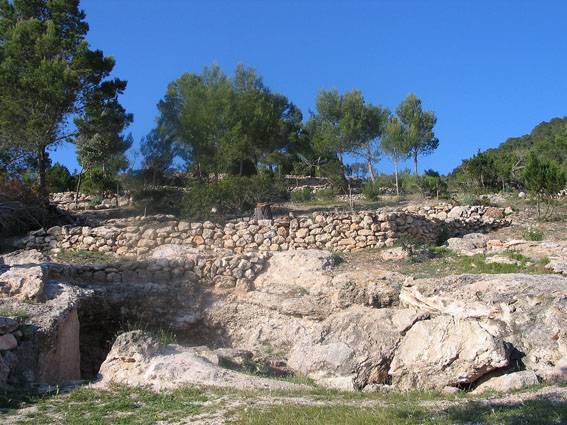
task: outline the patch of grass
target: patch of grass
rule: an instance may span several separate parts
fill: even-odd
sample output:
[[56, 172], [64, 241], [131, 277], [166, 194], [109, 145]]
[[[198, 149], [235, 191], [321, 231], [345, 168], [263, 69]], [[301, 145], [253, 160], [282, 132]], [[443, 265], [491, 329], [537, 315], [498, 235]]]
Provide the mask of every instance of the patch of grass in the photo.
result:
[[123, 323], [119, 330], [115, 333], [115, 338], [122, 334], [127, 332], [139, 330], [148, 335], [156, 340], [162, 345], [164, 346], [177, 343], [177, 337], [174, 331], [170, 329], [159, 327], [151, 326], [147, 323], [141, 322], [127, 322]]
[[413, 276], [417, 278], [424, 278], [438, 276], [445, 276], [453, 274], [490, 274], [513, 273], [546, 274], [551, 273], [545, 266], [549, 260], [544, 258], [538, 261], [534, 261], [527, 257], [519, 253], [515, 252], [505, 253], [512, 258], [520, 263], [516, 264], [487, 263], [484, 255], [465, 256], [459, 255], [444, 247], [431, 247], [426, 254], [417, 252], [405, 261], [399, 263], [400, 267], [399, 272]]
[[96, 251], [91, 251], [82, 249], [77, 251], [65, 250], [60, 251], [57, 255], [57, 259], [64, 262], [75, 264], [110, 264], [114, 263], [118, 261], [118, 259], [112, 255]]
[[517, 251], [507, 251], [503, 254], [508, 257], [521, 263], [526, 263], [531, 261], [530, 258], [524, 255]]
[[165, 345], [164, 346], [177, 343], [177, 337], [175, 333], [169, 329], [159, 328], [154, 330], [149, 330], [150, 335], [159, 341], [161, 345]]
[[524, 240], [525, 239], [531, 241], [541, 241], [543, 240], [545, 236], [542, 230], [538, 228], [532, 227], [526, 229], [523, 233]]
[[11, 318], [24, 320], [28, 318], [29, 314], [23, 309], [16, 309], [8, 307], [0, 307], [0, 317], [9, 317]]
[[60, 423], [77, 425], [98, 424], [125, 424], [148, 425], [163, 421], [172, 422], [199, 413], [207, 397], [203, 391], [193, 387], [186, 387], [169, 391], [155, 392], [147, 388], [138, 388], [115, 385], [108, 389], [80, 388], [67, 395], [41, 398], [35, 404], [36, 409], [28, 414], [17, 423], [24, 424], [47, 424]]
[[302, 297], [309, 294], [309, 292], [306, 288], [299, 286], [294, 286], [291, 290], [290, 292], [292, 296], [298, 297]]
[[471, 402], [454, 406], [444, 410], [429, 409], [414, 402], [400, 402], [394, 405], [376, 406], [362, 408], [358, 406], [346, 405], [309, 406], [293, 405], [276, 406], [265, 409], [255, 408], [242, 412], [235, 423], [241, 425], [282, 425], [286, 424], [303, 425], [330, 425], [337, 424], [368, 425], [372, 424], [407, 425], [419, 425], [434, 424], [438, 425], [479, 423], [486, 424], [563, 424], [567, 418], [567, 409], [565, 404], [555, 404], [547, 400], [535, 400], [509, 405], [494, 405]]
[[341, 253], [336, 251], [332, 253], [331, 258], [331, 262], [333, 267], [337, 266], [345, 262], [346, 261], [344, 255]]
[[299, 203], [305, 203], [310, 201], [313, 199], [313, 195], [311, 189], [307, 187], [301, 189], [300, 190], [292, 191], [290, 197], [292, 202]]
[[320, 406], [278, 406], [267, 409], [252, 409], [245, 411], [235, 423], [241, 425], [285, 425], [291, 424], [298, 425], [339, 425], [347, 424], [351, 425], [382, 424], [432, 424], [449, 423], [437, 421], [437, 415], [423, 408], [413, 405], [402, 405], [395, 407], [371, 407], [361, 408], [356, 406], [346, 405]]
[[555, 424], [563, 424], [567, 423], [567, 403], [554, 403], [551, 401], [542, 399], [540, 400], [530, 400], [509, 405], [497, 405], [493, 406], [472, 402], [462, 407], [452, 407], [446, 410], [445, 415], [455, 422], [460, 424], [469, 423], [524, 425]]

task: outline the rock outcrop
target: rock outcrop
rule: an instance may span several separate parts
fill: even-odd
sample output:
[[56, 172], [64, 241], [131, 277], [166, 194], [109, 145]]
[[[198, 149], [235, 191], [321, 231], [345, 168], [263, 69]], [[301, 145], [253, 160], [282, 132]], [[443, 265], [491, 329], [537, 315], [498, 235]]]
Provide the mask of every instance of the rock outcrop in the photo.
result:
[[[416, 280], [381, 268], [390, 263], [371, 264], [360, 270], [337, 264], [337, 256], [327, 251], [311, 249], [263, 253], [206, 252], [178, 244], [162, 244], [149, 250], [144, 260], [100, 266], [71, 266], [8, 260], [1, 277], [16, 267], [48, 267], [44, 288], [46, 302], [29, 305], [13, 296], [0, 301], [26, 307], [29, 317], [22, 322], [0, 319], [0, 358], [0, 378], [8, 383], [53, 382], [76, 377], [81, 350], [83, 376], [94, 377], [101, 363], [101, 386], [114, 381], [138, 386], [147, 383], [157, 388], [189, 384], [226, 385], [248, 388], [273, 382], [225, 369], [227, 364], [244, 369], [256, 361], [275, 369], [309, 377], [321, 385], [344, 389], [362, 389], [388, 385], [400, 389], [429, 388], [433, 389], [518, 386], [536, 382], [564, 382], [567, 376], [567, 278], [556, 275], [466, 275]], [[78, 332], [91, 341], [105, 342], [120, 329], [121, 323], [143, 323], [172, 330], [191, 347], [174, 344], [164, 346], [140, 333], [128, 333], [119, 338], [110, 351], [80, 342]], [[511, 375], [524, 370], [525, 375]]]
[[0, 300], [0, 310], [4, 315], [13, 317], [0, 317], [0, 389], [20, 388], [42, 383], [49, 384], [59, 384], [66, 381], [80, 379], [80, 350], [78, 308], [80, 301], [91, 296], [91, 291], [53, 281], [47, 280], [47, 264], [32, 262], [45, 260], [38, 252], [20, 252], [3, 257], [4, 262], [9, 265], [7, 271], [0, 274], [0, 282], [5, 282], [13, 290]]
[[457, 320], [473, 320], [491, 335], [507, 344], [510, 358], [519, 367], [524, 367], [535, 372], [539, 377], [547, 381], [561, 381], [567, 378], [566, 371], [560, 366], [567, 358], [567, 278], [553, 275], [504, 274], [506, 275], [471, 275], [451, 276], [440, 279], [425, 279], [407, 282], [400, 292], [400, 302], [402, 306], [415, 308], [436, 315], [449, 316]]
[[389, 373], [392, 377], [392, 382], [397, 388], [409, 390], [415, 388], [434, 388], [439, 389], [449, 386], [457, 387], [473, 383], [486, 373], [509, 365], [509, 358], [503, 341], [493, 336], [474, 320], [456, 318], [449, 316], [439, 316], [432, 319], [415, 324], [407, 333], [397, 348]]
[[218, 366], [222, 357], [206, 347], [185, 347], [175, 344], [164, 345], [147, 333], [142, 331], [131, 331], [122, 334], [117, 338], [110, 352], [100, 369], [100, 379], [97, 385], [102, 386], [114, 383], [139, 386], [150, 386], [157, 391], [166, 388], [173, 388], [185, 385], [210, 385], [243, 389], [292, 389], [300, 386], [286, 382], [244, 374]]

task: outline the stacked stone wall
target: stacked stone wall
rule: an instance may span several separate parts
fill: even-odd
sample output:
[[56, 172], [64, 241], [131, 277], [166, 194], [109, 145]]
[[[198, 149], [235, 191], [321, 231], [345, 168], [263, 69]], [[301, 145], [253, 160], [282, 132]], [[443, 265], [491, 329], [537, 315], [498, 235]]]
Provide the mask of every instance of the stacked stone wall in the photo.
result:
[[188, 222], [166, 215], [110, 220], [103, 226], [93, 227], [85, 226], [81, 227], [65, 226], [32, 232], [21, 241], [22, 247], [54, 252], [61, 250], [85, 250], [116, 254], [120, 256], [139, 258], [151, 253], [154, 248], [167, 244], [180, 245], [195, 248], [201, 251], [226, 251], [238, 254], [248, 252], [269, 252], [299, 249], [323, 249], [349, 252], [369, 248], [380, 248], [395, 245], [400, 239], [431, 244], [443, 238], [477, 232], [485, 232], [509, 225], [510, 219], [506, 217], [509, 212], [501, 208], [477, 206], [465, 207], [444, 204], [433, 207], [409, 208], [393, 211], [365, 211], [349, 213], [315, 213], [309, 216], [279, 218], [274, 220], [255, 220], [247, 219], [229, 222], [223, 225], [210, 222]]

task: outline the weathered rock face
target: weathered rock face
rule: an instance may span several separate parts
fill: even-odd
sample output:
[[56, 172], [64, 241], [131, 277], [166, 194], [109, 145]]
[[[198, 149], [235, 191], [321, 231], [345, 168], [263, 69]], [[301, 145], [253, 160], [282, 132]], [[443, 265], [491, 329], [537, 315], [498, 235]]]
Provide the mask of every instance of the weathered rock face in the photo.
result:
[[77, 316], [79, 301], [90, 295], [89, 291], [49, 281], [44, 287], [46, 299], [43, 303], [21, 303], [13, 299], [1, 301], [0, 307], [6, 311], [25, 310], [27, 315], [25, 319], [15, 320], [17, 326], [14, 330], [13, 319], [2, 318], [1, 322], [11, 324], [4, 329], [10, 332], [1, 337], [13, 343], [0, 349], [4, 371], [0, 375], [4, 375], [4, 380], [0, 380], [0, 388], [23, 387], [38, 383], [57, 384], [70, 380], [80, 379], [79, 322]]
[[402, 306], [411, 307], [439, 315], [449, 316], [457, 320], [474, 320], [491, 335], [511, 345], [511, 355], [514, 360], [522, 363], [544, 380], [552, 381], [564, 379], [566, 373], [558, 366], [567, 356], [567, 278], [551, 275], [506, 274], [508, 275], [472, 275], [452, 276], [441, 279], [426, 279], [408, 282], [402, 289], [400, 299]]
[[203, 311], [203, 320], [209, 327], [223, 330], [221, 340], [233, 346], [256, 352], [277, 353], [277, 358], [285, 359], [290, 370], [310, 377], [323, 385], [348, 389], [361, 388], [371, 383], [385, 383], [389, 381], [388, 368], [395, 349], [405, 331], [415, 322], [428, 316], [408, 309], [380, 308], [396, 305], [403, 276], [379, 270], [338, 271], [331, 268], [332, 258], [331, 253], [320, 251], [277, 252], [270, 258], [267, 269], [255, 281], [252, 290], [224, 297], [216, 296]]
[[362, 307], [353, 307], [331, 316], [319, 325], [315, 326], [309, 337], [296, 340], [288, 355], [288, 367], [315, 380], [321, 384], [345, 389], [362, 388], [370, 384], [384, 384], [389, 383], [388, 371], [395, 351], [404, 333], [418, 321], [427, 317], [412, 310], [387, 308], [381, 309], [373, 309]]
[[44, 287], [47, 273], [42, 266], [22, 266], [19, 265], [11, 267], [7, 272], [0, 274], [0, 291], [4, 296], [11, 297], [21, 300], [27, 300], [41, 302], [45, 298]]
[[473, 256], [471, 255], [484, 254], [486, 251], [486, 247], [487, 241], [490, 239], [488, 235], [477, 233], [472, 233], [465, 235], [461, 238], [451, 238], [447, 240], [447, 246], [452, 250], [462, 255]]
[[472, 383], [485, 374], [490, 371], [508, 366], [508, 356], [503, 341], [493, 336], [482, 327], [477, 321], [465, 319], [458, 319], [448, 316], [440, 316], [431, 320], [423, 321], [416, 324], [408, 331], [401, 343], [397, 348], [390, 370], [393, 384], [399, 388], [405, 389], [422, 388], [435, 388], [440, 389], [446, 386], [458, 386]]
[[491, 378], [480, 384], [473, 392], [475, 394], [479, 394], [486, 391], [508, 392], [539, 384], [538, 376], [532, 371], [520, 371]]
[[80, 379], [80, 364], [78, 306], [80, 301], [91, 296], [90, 291], [48, 280], [48, 266], [43, 255], [37, 251], [25, 252], [14, 253], [1, 257], [5, 267], [0, 276], [4, 297], [0, 298], [0, 309], [8, 314], [14, 313], [18, 318], [0, 317], [0, 388], [23, 387], [39, 383], [58, 384], [68, 380]]
[[164, 346], [147, 334], [141, 331], [132, 331], [120, 335], [116, 340], [107, 358], [101, 367], [99, 385], [103, 386], [112, 383], [116, 383], [139, 386], [150, 386], [157, 390], [185, 385], [212, 385], [224, 387], [234, 387], [244, 389], [252, 389], [265, 388], [276, 389], [295, 388], [294, 384], [244, 374], [220, 367], [219, 362], [220, 356], [206, 347], [184, 347], [174, 344]]
[[[222, 252], [222, 257], [176, 244], [164, 244], [150, 251], [145, 261], [101, 266], [50, 265], [50, 276], [60, 280], [45, 283], [46, 302], [37, 304], [28, 321], [36, 327], [18, 338], [10, 320], [0, 321], [0, 335], [13, 334], [18, 345], [15, 349], [10, 335], [0, 341], [8, 347], [0, 365], [0, 376], [11, 382], [42, 382], [76, 377], [79, 350], [83, 377], [94, 377], [104, 359], [102, 383], [117, 382], [140, 385], [146, 381], [157, 388], [191, 383], [244, 386], [264, 385], [263, 381], [251, 381], [218, 367], [229, 358], [231, 363], [244, 365], [253, 358], [311, 378], [323, 385], [345, 389], [356, 389], [389, 384], [401, 389], [460, 387], [472, 388], [492, 376], [525, 368], [543, 381], [561, 381], [566, 375], [567, 278], [551, 275], [479, 275], [416, 280], [370, 265], [365, 270], [334, 266], [334, 255], [322, 250], [296, 250], [268, 253], [244, 253]], [[107, 357], [114, 336], [124, 323], [140, 323], [173, 330], [184, 341], [194, 346], [202, 344], [225, 351], [175, 346], [164, 347], [135, 333], [118, 340]]]

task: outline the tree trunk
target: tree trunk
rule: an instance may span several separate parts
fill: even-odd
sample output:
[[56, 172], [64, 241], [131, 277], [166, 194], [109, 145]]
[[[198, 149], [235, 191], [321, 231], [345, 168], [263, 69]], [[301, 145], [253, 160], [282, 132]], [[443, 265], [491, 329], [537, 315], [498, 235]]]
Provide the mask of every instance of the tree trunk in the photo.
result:
[[253, 219], [258, 220], [271, 220], [273, 217], [271, 209], [271, 204], [269, 203], [257, 203], [254, 212]]
[[395, 181], [396, 191], [396, 195], [399, 196], [399, 190], [398, 173], [398, 163], [396, 160], [394, 164], [395, 172]]
[[371, 150], [369, 145], [367, 152], [367, 162], [368, 170], [370, 177], [371, 180], [374, 185], [375, 182], [375, 177], [374, 170], [372, 164], [372, 155]]
[[418, 156], [417, 151], [414, 151], [413, 155], [414, 165], [414, 172], [415, 176], [417, 176], [419, 175], [418, 170]]
[[369, 158], [368, 163], [368, 170], [372, 183], [375, 183], [375, 176], [374, 171], [372, 166], [372, 162]]
[[38, 152], [38, 171], [39, 193], [40, 199], [42, 203], [46, 205], [49, 204], [49, 196], [46, 179], [46, 175], [47, 155], [45, 149], [45, 147], [41, 147]]
[[75, 209], [77, 209], [78, 205], [79, 193], [82, 175], [84, 171], [82, 167], [77, 180], [77, 181], [75, 197]]
[[239, 176], [241, 177], [243, 176], [243, 172], [244, 164], [242, 157], [240, 160], [239, 169]]

